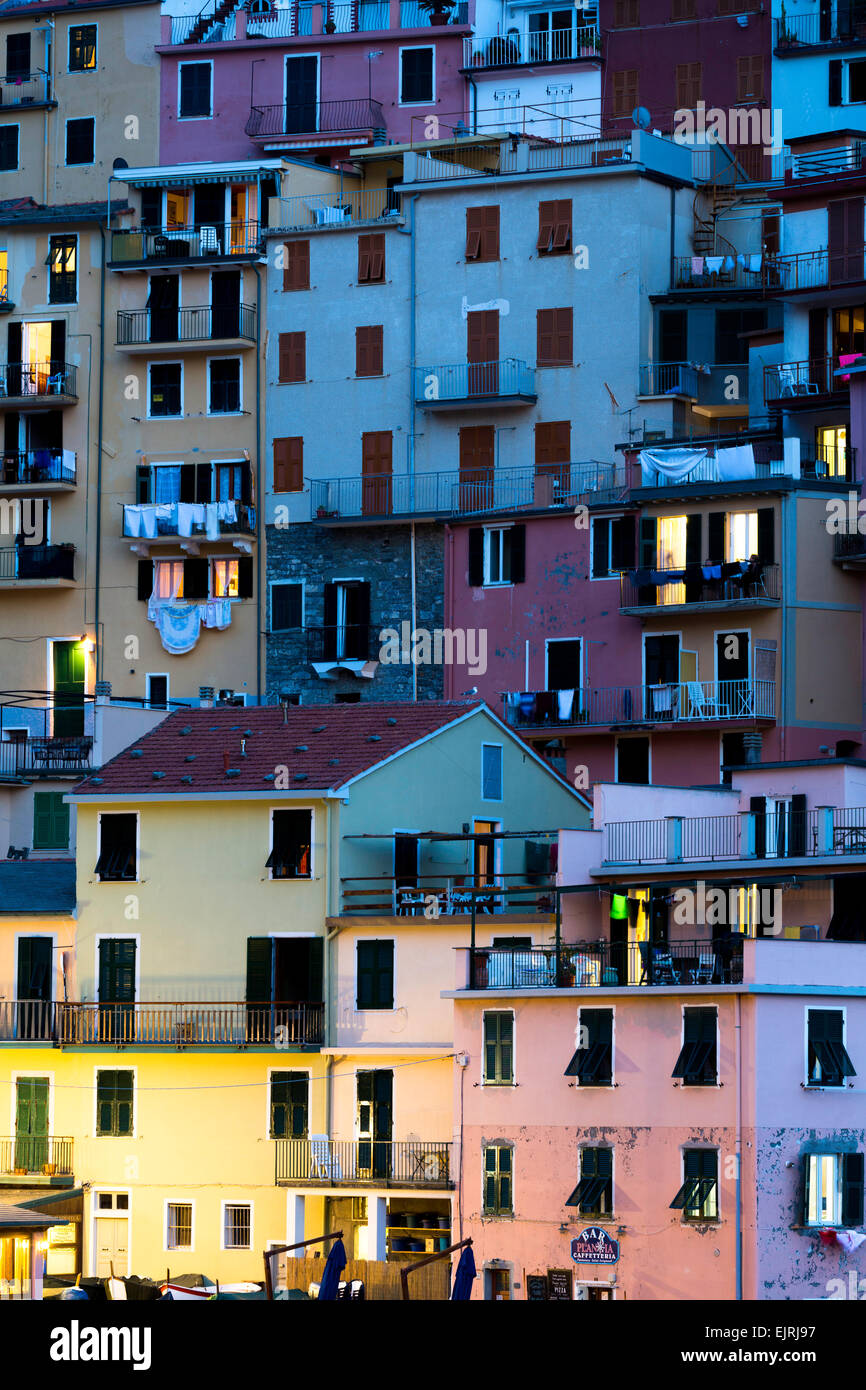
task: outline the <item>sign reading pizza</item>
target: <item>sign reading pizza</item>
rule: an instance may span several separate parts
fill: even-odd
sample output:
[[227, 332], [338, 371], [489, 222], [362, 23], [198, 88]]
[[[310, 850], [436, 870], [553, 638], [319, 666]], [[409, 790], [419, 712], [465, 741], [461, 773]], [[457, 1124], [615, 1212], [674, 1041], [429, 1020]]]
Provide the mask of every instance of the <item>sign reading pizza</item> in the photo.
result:
[[610, 1237], [603, 1228], [590, 1227], [585, 1229], [576, 1237], [571, 1240], [571, 1256], [574, 1262], [598, 1265], [611, 1265], [617, 1263], [619, 1256], [619, 1242]]

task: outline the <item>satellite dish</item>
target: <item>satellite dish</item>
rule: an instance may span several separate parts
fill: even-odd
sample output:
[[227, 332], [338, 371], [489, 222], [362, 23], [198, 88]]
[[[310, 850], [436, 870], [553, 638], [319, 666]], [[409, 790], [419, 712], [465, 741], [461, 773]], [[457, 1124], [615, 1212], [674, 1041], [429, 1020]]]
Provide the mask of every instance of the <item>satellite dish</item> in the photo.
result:
[[123, 170], [129, 168], [129, 164], [124, 157], [118, 157], [114, 159], [112, 166], [113, 171]]
[[651, 116], [647, 108], [641, 106], [634, 109], [631, 114], [632, 121], [636, 128], [645, 130], [649, 128], [651, 121]]

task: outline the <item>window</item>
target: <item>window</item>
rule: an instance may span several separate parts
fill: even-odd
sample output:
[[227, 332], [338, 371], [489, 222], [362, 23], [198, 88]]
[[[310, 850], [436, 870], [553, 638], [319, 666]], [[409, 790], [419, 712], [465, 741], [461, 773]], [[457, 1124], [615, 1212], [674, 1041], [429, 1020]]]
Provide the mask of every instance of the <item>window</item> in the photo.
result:
[[212, 115], [211, 100], [211, 86], [212, 68], [210, 62], [191, 62], [179, 64], [179, 101], [178, 114], [180, 119], [191, 119], [208, 118]]
[[513, 1031], [514, 1021], [513, 1014], [509, 1012], [485, 1012], [483, 1018], [484, 1044], [484, 1061], [483, 1080], [485, 1085], [513, 1085]]
[[[494, 527], [484, 528], [484, 585], [510, 584], [516, 582], [523, 582], [525, 561], [525, 527]], [[518, 559], [520, 567], [518, 579], [515, 573]]]
[[498, 205], [466, 208], [466, 244], [465, 255], [467, 260], [486, 262], [498, 261], [500, 257], [499, 243], [500, 221], [500, 209]]
[[670, 1205], [671, 1209], [681, 1210], [686, 1220], [701, 1221], [718, 1221], [718, 1151], [713, 1149], [687, 1148], [683, 1150], [683, 1183]]
[[563, 200], [543, 201], [539, 203], [539, 229], [537, 243], [537, 249], [540, 254], [570, 254], [572, 235], [572, 200]]
[[137, 839], [138, 819], [136, 813], [102, 813], [99, 818], [99, 851], [94, 873], [103, 881], [135, 881], [137, 873]]
[[193, 1250], [193, 1208], [191, 1203], [176, 1203], [168, 1202], [166, 1209], [166, 1250]]
[[68, 36], [68, 70], [72, 72], [95, 71], [97, 64], [97, 24], [88, 25], [70, 25]]
[[861, 59], [847, 62], [848, 80], [848, 103], [855, 104], [866, 101], [866, 60]]
[[11, 171], [18, 169], [19, 155], [19, 126], [7, 124], [0, 126], [0, 171]]
[[110, 1193], [100, 1192], [97, 1198], [97, 1206], [99, 1211], [118, 1210], [129, 1210], [129, 1197], [127, 1193]]
[[592, 579], [615, 577], [634, 566], [635, 557], [635, 526], [633, 516], [608, 518], [594, 518], [592, 522]]
[[304, 492], [303, 465], [303, 439], [299, 437], [275, 438], [273, 443], [274, 465], [274, 493]]
[[79, 118], [66, 121], [66, 143], [65, 162], [67, 166], [93, 164], [94, 158], [95, 118]]
[[640, 23], [640, 0], [615, 0], [613, 28], [625, 27], [637, 27]]
[[695, 0], [672, 0], [671, 19], [675, 22], [694, 18], [695, 14]]
[[847, 1077], [857, 1075], [844, 1046], [845, 1014], [841, 1010], [807, 1009], [807, 1084], [828, 1087], [844, 1087]]
[[552, 11], [544, 11], [528, 14], [528, 56], [530, 62], [553, 61], [567, 59], [573, 56], [572, 47], [572, 39], [573, 9], [557, 9]]
[[615, 71], [613, 75], [613, 82], [614, 116], [622, 117], [629, 116], [634, 109], [639, 105], [639, 73], [637, 69]]
[[169, 676], [165, 674], [155, 674], [147, 673], [146, 678], [146, 699], [147, 707], [151, 709], [167, 709], [169, 694]]
[[272, 1072], [270, 1078], [270, 1112], [269, 1137], [306, 1139], [308, 1131], [308, 1111], [309, 1075], [302, 1072]]
[[[581, 664], [582, 654], [580, 637], [572, 639], [547, 639], [545, 646], [546, 668], [546, 690], [551, 691], [560, 691], [571, 692], [581, 685]], [[566, 700], [560, 710], [560, 716], [570, 709]]]
[[284, 243], [283, 292], [306, 290], [310, 288], [310, 244], [308, 240]]
[[701, 96], [702, 66], [700, 62], [676, 64], [676, 99], [677, 107], [683, 109], [695, 109]]
[[848, 1229], [861, 1226], [864, 1221], [864, 1155], [860, 1153], [821, 1153], [805, 1155], [805, 1201], [804, 1224], [808, 1226], [842, 1227]]
[[763, 55], [758, 54], [751, 56], [740, 56], [737, 60], [737, 102], [762, 101], [764, 93], [764, 64]]
[[744, 765], [746, 760], [744, 736], [742, 732], [721, 734], [721, 783], [728, 786], [732, 786], [733, 774], [732, 768]]
[[559, 308], [537, 310], [537, 363], [538, 367], [549, 366], [571, 366], [573, 359], [573, 310], [570, 306]]
[[513, 1169], [512, 1165], [513, 1149], [511, 1145], [497, 1144], [484, 1147], [484, 1174], [483, 1211], [484, 1215], [513, 1215]]
[[358, 280], [359, 284], [368, 283], [383, 283], [385, 279], [385, 237], [384, 233], [362, 235], [358, 237]]
[[684, 1011], [683, 1044], [672, 1073], [673, 1077], [682, 1080], [683, 1085], [714, 1085], [717, 1081], [717, 1010], [713, 1008], [695, 1008], [685, 1007]]
[[6, 83], [28, 78], [31, 70], [31, 37], [30, 33], [7, 34], [6, 43]]
[[726, 558], [728, 562], [748, 560], [752, 555], [758, 553], [758, 512], [729, 513], [727, 517], [727, 553]]
[[182, 415], [182, 363], [150, 363], [148, 370], [148, 384], [149, 388], [148, 415], [152, 418], [179, 417]]
[[240, 359], [212, 359], [208, 364], [208, 414], [237, 414], [241, 408], [241, 366]]
[[33, 850], [54, 849], [69, 849], [69, 806], [63, 803], [64, 792], [35, 792], [33, 806]]
[[303, 627], [303, 585], [299, 583], [271, 583], [271, 619], [270, 628], [271, 632], [284, 631]]
[[361, 1009], [374, 1009], [389, 1010], [394, 1008], [394, 940], [367, 940], [357, 942], [357, 967], [356, 1008]]
[[481, 799], [486, 800], [501, 801], [503, 796], [503, 751], [501, 745], [482, 744], [482, 776]]
[[294, 383], [306, 381], [306, 352], [304, 332], [279, 333], [278, 342], [278, 382], [283, 383]]
[[[240, 578], [240, 569], [241, 561], [237, 559], [215, 559], [212, 564], [212, 578], [211, 593], [214, 598], [237, 598], [245, 596], [241, 593]], [[187, 597], [193, 597], [188, 591]]]
[[97, 1119], [96, 1132], [98, 1136], [130, 1136], [133, 1132], [133, 1095], [134, 1073], [130, 1070], [97, 1070]]
[[580, 1149], [580, 1181], [564, 1205], [578, 1207], [581, 1215], [609, 1215], [613, 1209], [613, 1149], [606, 1147], [601, 1148], [585, 1147]]
[[383, 325], [378, 325], [356, 327], [356, 375], [360, 377], [383, 375]]
[[333, 701], [336, 704], [361, 703], [361, 697], [360, 692], [347, 692], [334, 694]]
[[49, 254], [48, 258], [49, 274], [49, 303], [54, 304], [75, 303], [77, 298], [77, 236], [52, 236], [49, 240]]
[[574, 1076], [580, 1086], [613, 1084], [613, 1009], [581, 1008], [579, 1012], [579, 1044], [565, 1072], [565, 1076]]
[[848, 475], [847, 426], [817, 426], [816, 431], [816, 476], [846, 478]]
[[[168, 561], [153, 561], [152, 572], [152, 588], [145, 597], [150, 597], [152, 593], [155, 597], [163, 599], [184, 598], [184, 560]], [[150, 560], [141, 562], [146, 567], [150, 565]]]
[[400, 104], [408, 104], [430, 102], [434, 100], [434, 49], [430, 47], [400, 49]]
[[311, 878], [311, 859], [313, 818], [310, 810], [273, 810], [271, 817], [272, 848], [265, 865], [271, 872], [271, 878]]
[[650, 739], [646, 737], [627, 737], [616, 740], [616, 782], [644, 785], [650, 784]]
[[223, 1210], [223, 1249], [252, 1249], [252, 1205], [248, 1203], [225, 1203]]
[[571, 421], [538, 422], [535, 426], [535, 477], [549, 476], [554, 479], [552, 496], [554, 500], [557, 487], [563, 491], [568, 492], [570, 484], [570, 472], [569, 465], [571, 448], [570, 443]]
[[664, 363], [682, 362], [687, 359], [688, 319], [686, 312], [681, 310], [660, 310], [658, 320], [659, 362]]

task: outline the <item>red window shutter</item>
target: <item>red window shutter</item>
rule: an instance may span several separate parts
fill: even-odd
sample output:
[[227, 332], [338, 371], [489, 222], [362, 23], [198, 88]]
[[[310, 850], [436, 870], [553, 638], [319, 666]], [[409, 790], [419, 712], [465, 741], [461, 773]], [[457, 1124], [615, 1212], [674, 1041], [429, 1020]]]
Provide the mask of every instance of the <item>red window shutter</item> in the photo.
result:
[[539, 422], [535, 428], [535, 457], [536, 471], [544, 472], [549, 466], [568, 462], [570, 458], [570, 421]]
[[303, 491], [303, 439], [299, 436], [274, 439], [274, 489], [275, 493]]
[[481, 213], [484, 209], [476, 208], [466, 208], [466, 247], [465, 254], [467, 260], [478, 260], [481, 255], [482, 233]]
[[614, 116], [628, 116], [638, 103], [638, 69], [617, 71], [613, 73]]
[[555, 311], [550, 309], [537, 310], [537, 362], [539, 366], [548, 364], [553, 356], [553, 318]]
[[500, 256], [500, 210], [499, 206], [490, 206], [483, 209], [482, 238], [482, 258], [487, 261], [497, 261]]
[[737, 101], [753, 100], [757, 101], [763, 99], [763, 55], [737, 57]]
[[278, 378], [281, 383], [303, 382], [306, 378], [305, 345], [305, 333], [301, 332], [279, 334], [279, 373]]
[[483, 474], [492, 472], [494, 465], [495, 432], [492, 426], [462, 427], [459, 432], [459, 464], [461, 480], [470, 481]]
[[569, 307], [539, 310], [537, 318], [537, 362], [539, 366], [571, 365], [573, 356], [573, 310]]
[[537, 251], [546, 252], [551, 248], [556, 220], [556, 201], [545, 201], [539, 203], [539, 230], [537, 242]]
[[285, 257], [283, 276], [283, 292], [309, 289], [309, 241], [298, 241], [283, 244]]
[[571, 243], [572, 227], [572, 205], [571, 200], [557, 200], [555, 204], [555, 220], [553, 236], [553, 250], [559, 250], [569, 249]]
[[356, 376], [380, 376], [383, 371], [383, 325], [356, 327]]
[[359, 256], [358, 275], [359, 283], [371, 283], [384, 281], [385, 275], [385, 236], [380, 233], [359, 236], [358, 241]]
[[366, 515], [385, 515], [391, 513], [392, 485], [392, 435], [390, 431], [373, 431], [362, 434], [362, 512]]

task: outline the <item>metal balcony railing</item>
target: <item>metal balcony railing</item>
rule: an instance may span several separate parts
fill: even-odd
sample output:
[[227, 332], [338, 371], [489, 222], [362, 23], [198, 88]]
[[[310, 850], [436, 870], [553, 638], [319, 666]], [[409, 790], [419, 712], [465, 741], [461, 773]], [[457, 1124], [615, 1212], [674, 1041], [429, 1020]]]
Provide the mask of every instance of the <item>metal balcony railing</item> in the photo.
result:
[[464, 948], [467, 968], [465, 988], [472, 990], [500, 990], [543, 988], [582, 988], [716, 985], [742, 982], [743, 972], [743, 938], [736, 934], [713, 939], [670, 941], [664, 944], [636, 943], [614, 943], [606, 940], [571, 943], [557, 948]]
[[418, 405], [429, 408], [441, 402], [471, 401], [475, 398], [486, 401], [492, 398], [517, 400], [530, 402], [536, 399], [535, 369], [518, 359], [511, 358], [498, 361], [436, 365], [414, 368], [415, 398]]
[[866, 559], [866, 534], [862, 533], [856, 523], [848, 522], [845, 527], [834, 534], [834, 559], [840, 560], [851, 559]]
[[164, 1045], [186, 1047], [221, 1045], [244, 1046], [258, 1045], [319, 1046], [324, 1040], [324, 1004], [304, 1002], [137, 1002], [133, 1003], [60, 1003], [56, 1004], [58, 1041], [64, 1045]]
[[782, 54], [798, 48], [839, 45], [858, 40], [866, 40], [866, 9], [858, 5], [840, 6], [834, 16], [829, 7], [824, 11], [808, 14], [782, 17], [773, 19], [773, 46]]
[[0, 455], [0, 486], [39, 485], [50, 483], [76, 484], [77, 457], [74, 451], [65, 449], [40, 448], [27, 451], [3, 451]]
[[811, 444], [809, 453], [801, 452], [801, 475], [807, 477], [821, 479], [837, 479], [845, 481], [853, 481], [856, 476], [857, 449], [849, 446], [838, 444], [819, 446]]
[[455, 470], [430, 473], [373, 475], [313, 480], [311, 490], [312, 517], [326, 519], [381, 516], [408, 517], [421, 514], [460, 515], [490, 511], [573, 506], [581, 499], [594, 502], [618, 500], [625, 486], [625, 469], [612, 463], [577, 462], [552, 465], [500, 468], [482, 477], [473, 477]]
[[208, 261], [236, 256], [254, 256], [260, 254], [260, 224], [256, 221], [237, 220], [224, 223], [197, 224], [184, 227], [157, 227], [120, 230], [111, 232], [111, 264], [118, 265], [157, 261]]
[[341, 879], [341, 913], [347, 915], [429, 916], [466, 916], [502, 913], [553, 912], [554, 873], [533, 872], [531, 884], [527, 882], [527, 873], [497, 874], [495, 882], [477, 881], [465, 871], [461, 874], [442, 875], [424, 871], [411, 877], [387, 875]]
[[315, 228], [345, 227], [368, 222], [391, 221], [402, 217], [402, 202], [399, 194], [391, 189], [364, 190], [293, 196], [280, 200], [277, 229], [283, 231], [304, 231]]
[[0, 1173], [4, 1176], [18, 1175], [23, 1176], [71, 1176], [73, 1172], [73, 1138], [43, 1135], [22, 1135], [0, 1138]]
[[792, 181], [814, 178], [825, 178], [848, 173], [860, 173], [866, 158], [866, 141], [854, 140], [850, 144], [825, 150], [789, 155], [786, 161], [786, 171], [790, 173]]
[[645, 396], [685, 395], [697, 399], [698, 393], [698, 373], [694, 364], [682, 362], [641, 364], [638, 395]]
[[[32, 776], [37, 775], [52, 776], [64, 773], [71, 774], [83, 774], [90, 770], [93, 742], [90, 736], [59, 735], [43, 737], [27, 737], [0, 744], [0, 774], [10, 776]], [[82, 704], [68, 706], [69, 709], [82, 710]]]
[[740, 258], [732, 254], [724, 256], [676, 256], [673, 260], [671, 283], [671, 290], [696, 289], [703, 291], [738, 289], [755, 291], [764, 287], [767, 275], [763, 256], [746, 253]]
[[146, 345], [152, 343], [206, 341], [215, 339], [238, 338], [255, 341], [256, 333], [257, 311], [255, 305], [240, 304], [233, 306], [192, 306], [169, 310], [157, 309], [119, 310], [117, 314], [117, 346]]
[[[631, 486], [635, 488], [660, 488], [726, 481], [714, 453], [710, 452], [698, 460], [688, 472], [674, 481], [661, 470], [657, 471], [650, 467], [644, 468], [638, 463], [633, 472]], [[743, 442], [752, 444], [756, 478], [765, 479], [788, 475], [782, 440], [766, 440], [750, 439], [747, 435]], [[726, 447], [711, 436], [689, 435], [694, 442], [713, 449]], [[658, 451], [663, 454], [665, 445], [661, 445]]]
[[380, 628], [366, 623], [348, 623], [306, 628], [307, 659], [312, 662], [321, 662], [345, 660], [368, 660], [377, 658], [380, 650], [379, 634]]
[[12, 107], [17, 108], [33, 105], [40, 105], [51, 101], [51, 87], [49, 74], [43, 70], [37, 70], [26, 74], [6, 72], [0, 79], [0, 108], [4, 109]]
[[382, 104], [378, 101], [365, 98], [356, 98], [297, 105], [285, 103], [252, 107], [244, 131], [251, 139], [271, 139], [318, 133], [358, 133], [364, 131], [385, 131], [386, 127]]
[[759, 718], [775, 719], [775, 682], [768, 680], [732, 680], [719, 682], [689, 681], [601, 688], [577, 687], [573, 690], [522, 692], [511, 692], [504, 695], [506, 721], [518, 728], [532, 728], [628, 725], [647, 723], [701, 724]]
[[715, 605], [752, 606], [781, 601], [780, 565], [743, 562], [738, 573], [734, 564], [720, 566], [721, 573], [718, 579], [704, 577], [702, 565], [691, 566], [684, 570], [650, 570], [650, 584], [637, 584], [634, 570], [621, 574], [620, 609], [625, 610], [640, 608], [679, 608], [710, 603]]
[[775, 257], [771, 263], [775, 277], [773, 284], [766, 286], [784, 292], [806, 291], [859, 283], [866, 279], [866, 249], [862, 246], [849, 246], [843, 251], [830, 252], [827, 248], [823, 248]]
[[600, 55], [601, 43], [598, 27], [591, 25], [522, 35], [515, 29], [504, 35], [483, 36], [477, 35], [464, 39], [463, 50], [463, 64], [466, 68], [518, 66], [529, 63], [572, 61], [579, 58], [592, 58]]
[[453, 1186], [450, 1141], [341, 1140], [319, 1137], [310, 1139], [288, 1138], [275, 1140], [275, 1181], [277, 1185], [344, 1185], [391, 1186], [448, 1189]]
[[848, 384], [835, 374], [836, 369], [841, 365], [838, 358], [827, 355], [815, 358], [784, 363], [764, 367], [764, 403], [783, 400], [790, 402], [800, 398], [806, 403], [807, 398], [848, 391]]
[[866, 856], [866, 807], [825, 807], [797, 811], [789, 810], [765, 813], [742, 812], [724, 816], [682, 817], [607, 823], [603, 829], [603, 863], [613, 864], [678, 863], [855, 855]]
[[0, 581], [52, 579], [74, 580], [75, 547], [70, 544], [59, 545], [14, 546], [0, 550]]
[[4, 398], [27, 399], [31, 397], [77, 397], [77, 367], [60, 361], [47, 361], [32, 363], [0, 363], [0, 406]]

